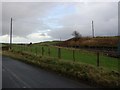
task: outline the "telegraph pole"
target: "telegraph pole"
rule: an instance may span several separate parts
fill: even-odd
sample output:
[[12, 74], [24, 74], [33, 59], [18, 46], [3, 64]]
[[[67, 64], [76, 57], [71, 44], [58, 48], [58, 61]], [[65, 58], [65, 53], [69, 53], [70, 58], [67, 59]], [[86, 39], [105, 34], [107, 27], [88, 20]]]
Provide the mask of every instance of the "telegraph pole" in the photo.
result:
[[12, 19], [11, 17], [10, 26], [10, 50], [12, 46]]
[[92, 35], [94, 39], [94, 24], [92, 20]]
[[61, 42], [61, 38], [60, 36], [60, 40]]
[[[60, 38], [60, 42], [61, 44], [61, 36]], [[60, 46], [60, 44], [58, 45]]]

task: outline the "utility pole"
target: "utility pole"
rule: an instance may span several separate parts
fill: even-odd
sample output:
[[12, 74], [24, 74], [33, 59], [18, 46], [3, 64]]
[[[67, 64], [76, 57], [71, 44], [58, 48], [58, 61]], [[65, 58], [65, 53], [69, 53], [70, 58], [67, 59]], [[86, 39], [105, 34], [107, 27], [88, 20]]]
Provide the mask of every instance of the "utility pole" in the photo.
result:
[[12, 19], [11, 17], [10, 26], [10, 50], [12, 47]]
[[62, 46], [60, 45], [61, 41], [61, 38], [60, 36], [60, 41], [59, 46]]
[[61, 42], [61, 38], [60, 36], [60, 40]]
[[92, 20], [92, 35], [94, 39], [94, 24]]

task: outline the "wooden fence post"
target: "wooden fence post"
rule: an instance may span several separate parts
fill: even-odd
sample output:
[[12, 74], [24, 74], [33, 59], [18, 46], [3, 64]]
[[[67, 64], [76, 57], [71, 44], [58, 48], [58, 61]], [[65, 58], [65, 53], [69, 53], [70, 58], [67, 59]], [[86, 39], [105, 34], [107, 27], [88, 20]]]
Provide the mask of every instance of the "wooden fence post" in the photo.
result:
[[20, 45], [20, 52], [22, 52], [22, 45]]
[[48, 54], [50, 57], [50, 48], [48, 46]]
[[97, 65], [99, 68], [99, 52], [97, 52]]
[[36, 54], [37, 57], [37, 47], [35, 48]]
[[61, 59], [61, 50], [62, 49], [58, 48], [58, 58]]
[[32, 52], [32, 47], [28, 46], [30, 47], [31, 54]]
[[25, 50], [26, 52], [26, 46], [24, 44]]
[[44, 54], [44, 47], [42, 47], [42, 57]]
[[75, 50], [73, 50], [73, 61], [75, 61]]

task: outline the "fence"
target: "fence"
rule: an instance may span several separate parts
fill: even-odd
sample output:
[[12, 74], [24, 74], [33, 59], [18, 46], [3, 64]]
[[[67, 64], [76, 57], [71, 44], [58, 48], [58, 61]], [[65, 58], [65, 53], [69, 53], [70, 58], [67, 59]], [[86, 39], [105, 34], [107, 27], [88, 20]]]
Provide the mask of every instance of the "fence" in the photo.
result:
[[69, 60], [74, 62], [78, 62], [90, 64], [97, 66], [103, 67], [107, 68], [111, 70], [117, 70], [118, 72], [118, 61], [120, 61], [116, 58], [109, 57], [105, 55], [102, 53], [89, 51], [83, 50], [71, 49], [67, 48], [63, 48], [51, 46], [42, 46], [38, 45], [40, 46], [34, 45], [29, 46], [23, 45], [15, 45], [14, 47], [13, 45], [13, 50], [15, 51], [26, 52], [30, 54], [45, 57], [43, 56], [48, 57], [52, 57], [57, 58], [63, 60]]

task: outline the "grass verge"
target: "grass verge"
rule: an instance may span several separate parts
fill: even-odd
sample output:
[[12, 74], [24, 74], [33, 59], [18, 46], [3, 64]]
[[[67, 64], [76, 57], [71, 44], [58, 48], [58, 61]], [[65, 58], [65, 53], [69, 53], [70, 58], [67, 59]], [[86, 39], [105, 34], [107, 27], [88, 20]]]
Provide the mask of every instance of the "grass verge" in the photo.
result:
[[88, 83], [94, 86], [107, 87], [120, 87], [120, 82], [119, 84], [120, 80], [120, 73], [115, 71], [107, 71], [102, 68], [98, 68], [91, 65], [75, 62], [69, 62], [71, 61], [67, 62], [69, 61], [60, 60], [53, 58], [41, 57], [40, 55], [39, 57], [25, 53], [19, 52], [7, 51], [3, 51], [2, 53], [3, 55], [11, 57], [24, 62], [27, 63], [43, 68], [49, 70], [54, 71], [62, 75], [67, 76], [71, 78], [73, 78], [80, 81], [85, 81], [83, 82]]

